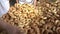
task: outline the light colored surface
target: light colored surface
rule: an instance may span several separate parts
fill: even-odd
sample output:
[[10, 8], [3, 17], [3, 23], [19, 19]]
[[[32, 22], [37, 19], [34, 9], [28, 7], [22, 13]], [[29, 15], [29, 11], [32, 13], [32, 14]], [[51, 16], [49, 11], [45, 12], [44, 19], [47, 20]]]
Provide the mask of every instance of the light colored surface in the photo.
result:
[[26, 0], [26, 2], [32, 2], [34, 0]]
[[8, 12], [10, 5], [9, 4], [9, 0], [0, 0], [0, 17]]
[[19, 3], [22, 4], [26, 3], [29, 4], [33, 4], [34, 0], [19, 0]]

